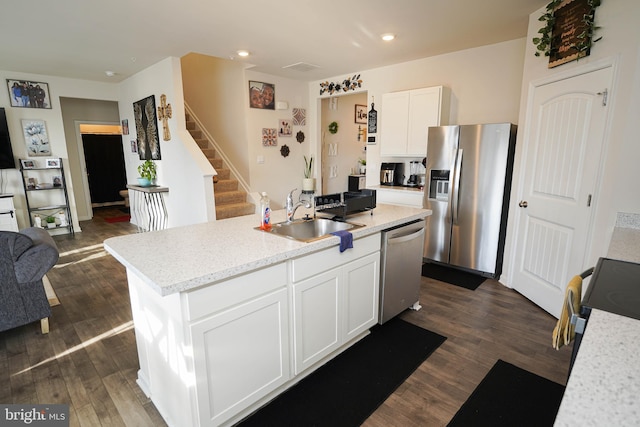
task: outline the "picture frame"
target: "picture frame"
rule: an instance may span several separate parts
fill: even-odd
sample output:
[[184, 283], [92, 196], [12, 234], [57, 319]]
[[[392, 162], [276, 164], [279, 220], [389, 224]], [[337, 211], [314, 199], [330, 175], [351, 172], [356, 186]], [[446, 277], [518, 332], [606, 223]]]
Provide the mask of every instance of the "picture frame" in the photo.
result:
[[139, 160], [161, 160], [160, 143], [158, 133], [157, 112], [154, 94], [133, 103], [134, 117], [138, 146]]
[[138, 145], [136, 140], [130, 140], [131, 149], [131, 153], [136, 153], [138, 152], [137, 148], [137, 144]]
[[52, 177], [52, 181], [53, 187], [62, 187], [62, 177], [57, 175]]
[[292, 135], [292, 121], [287, 119], [281, 119], [279, 120], [278, 131], [278, 136], [285, 137], [291, 137]]
[[33, 169], [36, 167], [34, 161], [30, 159], [20, 159], [22, 169]]
[[48, 168], [60, 168], [60, 162], [61, 164], [60, 158], [50, 158], [45, 160], [45, 167]]
[[27, 180], [27, 189], [32, 190], [36, 189], [38, 184], [36, 178], [32, 177], [28, 177]]
[[249, 80], [249, 102], [250, 108], [264, 109], [271, 110], [275, 110], [275, 85], [270, 83], [254, 81]]
[[354, 118], [354, 122], [357, 124], [367, 124], [367, 107], [366, 105], [362, 105], [356, 104], [355, 107]]
[[262, 142], [263, 146], [276, 146], [278, 145], [277, 134], [277, 129], [273, 128], [263, 128], [262, 131]]
[[52, 109], [51, 105], [48, 84], [44, 82], [39, 82], [24, 80], [10, 79], [6, 79], [8, 88], [11, 107], [22, 108], [29, 108]]
[[42, 120], [24, 119], [21, 121], [27, 150], [27, 154], [29, 157], [38, 156], [50, 156], [51, 152], [49, 140], [47, 132], [46, 122]]
[[123, 119], [121, 122], [122, 135], [129, 135], [129, 128], [128, 119]]

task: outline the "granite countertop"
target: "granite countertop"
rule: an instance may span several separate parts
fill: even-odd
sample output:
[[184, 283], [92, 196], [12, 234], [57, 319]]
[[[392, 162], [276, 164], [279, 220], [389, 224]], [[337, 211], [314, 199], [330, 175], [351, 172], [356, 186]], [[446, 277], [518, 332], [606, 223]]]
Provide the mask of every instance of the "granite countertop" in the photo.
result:
[[[597, 309], [592, 309], [570, 377], [555, 422], [554, 426], [602, 426], [606, 425], [625, 426], [636, 426], [640, 417], [640, 331], [640, 320], [614, 314]], [[619, 213], [607, 254], [608, 258], [640, 263], [640, 214]]]
[[637, 426], [640, 419], [640, 347], [640, 321], [593, 308], [556, 419], [555, 426]]
[[[257, 214], [152, 232], [117, 237], [104, 240], [105, 249], [130, 270], [136, 274], [162, 296], [184, 291], [208, 284], [333, 246], [338, 250], [339, 238], [334, 236], [308, 243], [293, 240], [254, 229], [261, 223]], [[429, 210], [406, 207], [378, 204], [372, 215], [368, 212], [347, 217], [348, 221], [366, 226], [353, 231], [354, 239], [367, 236], [398, 225], [423, 218], [431, 214]], [[285, 220], [285, 210], [272, 211], [272, 222], [277, 223]], [[301, 207], [296, 214], [297, 218], [304, 216], [305, 210]]]

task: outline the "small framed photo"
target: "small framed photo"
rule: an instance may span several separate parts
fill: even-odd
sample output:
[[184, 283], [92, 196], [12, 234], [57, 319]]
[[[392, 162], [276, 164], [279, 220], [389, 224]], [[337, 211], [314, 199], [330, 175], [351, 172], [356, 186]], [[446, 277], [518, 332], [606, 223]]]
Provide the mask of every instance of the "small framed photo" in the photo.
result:
[[34, 161], [29, 159], [20, 159], [22, 169], [33, 169], [36, 167]]
[[137, 147], [138, 145], [137, 140], [130, 140], [131, 149], [131, 153], [137, 153], [138, 151]]
[[355, 107], [355, 123], [358, 124], [367, 124], [367, 106], [365, 105], [360, 105], [356, 104]]
[[122, 135], [129, 135], [129, 128], [128, 119], [123, 119], [121, 123], [122, 123], [121, 127], [122, 131]]
[[251, 108], [275, 110], [275, 84], [253, 81], [249, 81], [249, 104]]
[[6, 79], [9, 92], [11, 106], [14, 107], [51, 109], [48, 83], [20, 80]]
[[60, 176], [53, 176], [53, 180], [52, 181], [53, 187], [61, 187], [62, 185], [62, 177]]
[[27, 189], [28, 189], [32, 190], [37, 188], [37, 182], [36, 178], [30, 177], [28, 178], [27, 179]]
[[61, 163], [59, 158], [52, 158], [50, 159], [46, 159], [45, 166], [46, 164], [46, 168], [60, 168], [60, 165]]

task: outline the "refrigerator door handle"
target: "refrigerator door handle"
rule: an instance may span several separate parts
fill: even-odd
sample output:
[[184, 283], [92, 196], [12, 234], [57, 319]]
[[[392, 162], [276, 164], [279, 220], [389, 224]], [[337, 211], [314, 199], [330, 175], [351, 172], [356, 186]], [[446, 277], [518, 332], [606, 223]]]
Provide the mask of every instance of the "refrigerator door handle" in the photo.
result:
[[457, 225], [458, 221], [459, 199], [459, 190], [460, 182], [461, 166], [463, 153], [463, 149], [459, 149], [456, 157], [455, 164], [452, 189], [451, 188], [452, 200], [452, 223]]

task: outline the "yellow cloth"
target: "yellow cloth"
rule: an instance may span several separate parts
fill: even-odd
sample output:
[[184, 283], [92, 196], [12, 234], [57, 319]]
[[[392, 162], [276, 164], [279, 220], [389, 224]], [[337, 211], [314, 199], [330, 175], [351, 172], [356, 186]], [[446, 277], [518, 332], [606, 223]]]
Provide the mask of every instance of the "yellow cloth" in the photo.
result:
[[581, 292], [583, 278], [578, 275], [573, 277], [567, 286], [560, 316], [556, 325], [553, 331], [553, 348], [559, 350], [562, 346], [570, 343], [575, 338], [575, 325], [570, 324], [571, 314], [568, 307], [568, 303], [571, 303], [575, 313], [578, 314], [580, 310], [582, 291]]

